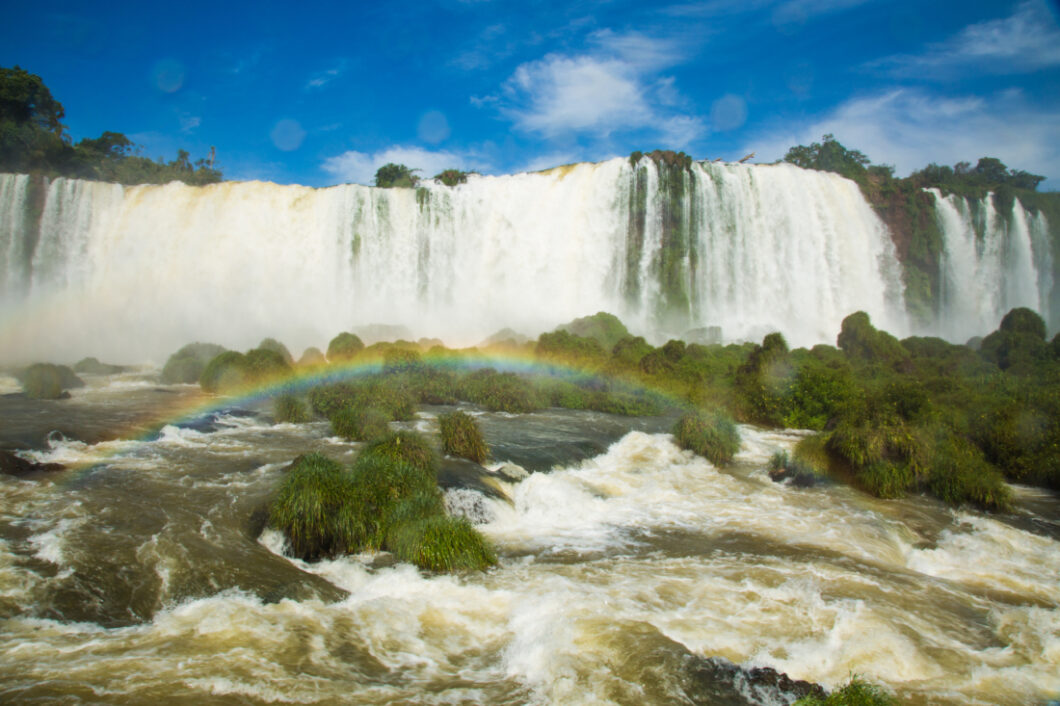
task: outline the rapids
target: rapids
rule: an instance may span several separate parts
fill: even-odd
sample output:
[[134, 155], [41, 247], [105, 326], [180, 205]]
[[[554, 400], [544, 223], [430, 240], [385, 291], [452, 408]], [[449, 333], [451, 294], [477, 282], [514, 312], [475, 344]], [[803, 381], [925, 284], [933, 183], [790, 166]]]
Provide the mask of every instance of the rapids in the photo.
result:
[[[950, 510], [925, 497], [883, 502], [838, 485], [799, 489], [770, 482], [765, 469], [772, 452], [792, 447], [802, 433], [740, 427], [744, 442], [734, 465], [721, 470], [673, 445], [667, 419], [626, 420], [599, 414], [552, 410], [526, 415], [478, 413], [496, 463], [516, 459], [533, 473], [519, 482], [496, 476], [490, 496], [453, 488], [450, 508], [476, 508], [481, 529], [498, 547], [501, 565], [483, 574], [433, 576], [379, 554], [306, 564], [283, 556], [283, 540], [256, 516], [293, 456], [315, 450], [347, 462], [359, 446], [329, 436], [327, 423], [273, 424], [261, 408], [236, 406], [158, 426], [142, 423], [162, 410], [194, 407], [202, 395], [194, 386], [158, 387], [149, 371], [93, 377], [67, 401], [34, 403], [0, 395], [0, 422], [18, 414], [25, 437], [44, 440], [27, 459], [65, 463], [72, 468], [31, 480], [0, 476], [0, 702], [213, 703], [788, 703], [790, 694], [753, 692], [740, 673], [718, 666], [767, 667], [833, 688], [857, 673], [913, 703], [1036, 703], [1060, 697], [1060, 528], [1055, 494], [1017, 487], [1017, 512], [1006, 517]], [[90, 418], [112, 426], [89, 442], [72, 438]], [[429, 409], [408, 424], [429, 433], [435, 425]]]

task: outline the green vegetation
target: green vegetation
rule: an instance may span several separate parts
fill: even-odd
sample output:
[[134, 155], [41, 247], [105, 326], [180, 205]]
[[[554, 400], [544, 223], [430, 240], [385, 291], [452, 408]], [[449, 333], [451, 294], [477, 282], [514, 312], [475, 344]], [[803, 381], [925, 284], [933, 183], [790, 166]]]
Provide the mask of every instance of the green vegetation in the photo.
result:
[[207, 343], [192, 343], [186, 345], [169, 357], [162, 371], [161, 380], [165, 384], [193, 384], [198, 382], [207, 365], [211, 360], [225, 351], [223, 346]]
[[72, 388], [81, 387], [85, 384], [69, 367], [45, 363], [38, 363], [30, 366], [19, 374], [24, 394], [31, 399], [58, 399], [63, 397], [65, 391]]
[[443, 451], [447, 454], [468, 459], [481, 464], [489, 457], [489, 449], [475, 420], [469, 415], [460, 410], [438, 416]]
[[347, 362], [351, 360], [364, 350], [364, 345], [360, 338], [354, 334], [345, 332], [339, 334], [329, 342], [327, 353], [327, 358], [328, 362], [333, 363]]
[[276, 422], [283, 423], [304, 423], [310, 421], [311, 418], [305, 403], [299, 398], [292, 394], [284, 394], [277, 397], [273, 400], [273, 416]]
[[488, 367], [471, 373], [465, 376], [458, 388], [458, 393], [461, 398], [484, 407], [491, 411], [501, 411], [513, 413], [526, 413], [545, 407], [545, 401], [529, 380], [514, 373], [500, 373]]
[[815, 696], [808, 696], [800, 699], [792, 706], [891, 706], [897, 702], [880, 688], [863, 680], [855, 674], [846, 685], [822, 699]]
[[349, 469], [317, 453], [297, 458], [288, 471], [269, 507], [269, 524], [284, 533], [293, 554], [310, 562], [353, 552], [387, 550], [400, 559], [432, 571], [482, 570], [496, 563], [498, 557], [485, 539], [464, 519], [447, 517], [435, 479], [437, 460], [425, 439], [411, 432], [401, 432], [384, 437], [366, 446]]
[[291, 354], [285, 345], [273, 338], [265, 338], [257, 346], [257, 350], [268, 350], [279, 354], [284, 361], [289, 366], [294, 366], [295, 362]]
[[702, 413], [687, 414], [679, 420], [673, 432], [677, 445], [706, 458], [716, 465], [720, 466], [730, 463], [740, 447], [740, 437], [733, 420], [721, 411], [710, 414]]
[[[463, 171], [456, 169], [447, 169], [432, 177], [436, 180], [439, 181], [445, 185], [451, 187], [466, 183], [468, 175], [472, 172]], [[378, 173], [376, 178], [378, 183]]]
[[404, 165], [389, 163], [377, 169], [375, 177], [375, 186], [383, 188], [411, 188], [416, 186], [420, 179], [414, 173], [419, 169], [411, 169]]
[[290, 375], [293, 371], [291, 367], [280, 354], [273, 350], [258, 348], [243, 354], [236, 351], [226, 351], [212, 358], [205, 367], [199, 379], [199, 383], [203, 390], [212, 393], [224, 393], [233, 391], [243, 387], [258, 385], [271, 380], [280, 380]]
[[193, 165], [188, 152], [179, 149], [176, 160], [166, 162], [161, 159], [154, 161], [139, 154], [140, 149], [123, 134], [107, 131], [97, 138], [85, 138], [73, 146], [61, 121], [65, 116], [65, 109], [52, 95], [40, 77], [15, 66], [11, 68], [0, 68], [0, 172], [37, 173], [52, 177], [61, 176], [93, 179], [128, 184], [166, 183], [172, 181], [182, 181], [189, 184], [207, 184], [221, 181], [222, 175], [211, 160], [199, 159]]
[[118, 374], [127, 370], [125, 366], [107, 364], [100, 362], [96, 357], [86, 357], [73, 366], [74, 373], [96, 374], [101, 375]]

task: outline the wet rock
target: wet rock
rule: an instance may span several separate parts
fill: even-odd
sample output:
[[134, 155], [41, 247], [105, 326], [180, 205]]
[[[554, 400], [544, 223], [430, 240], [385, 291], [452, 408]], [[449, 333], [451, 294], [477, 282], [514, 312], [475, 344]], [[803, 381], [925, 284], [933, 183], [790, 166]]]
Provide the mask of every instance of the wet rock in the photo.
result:
[[75, 364], [73, 369], [75, 373], [103, 375], [117, 374], [128, 371], [129, 367], [102, 363], [96, 357], [87, 357]]
[[31, 477], [38, 474], [54, 472], [64, 470], [65, 466], [55, 463], [40, 464], [22, 458], [7, 450], [0, 450], [0, 474], [21, 477]]
[[497, 467], [490, 470], [511, 482], [520, 482], [530, 475], [525, 469], [518, 465], [513, 463], [503, 463]]
[[819, 476], [811, 471], [801, 469], [779, 468], [769, 472], [769, 478], [775, 482], [783, 482], [790, 481], [790, 485], [801, 488], [812, 487], [818, 484], [821, 480]]

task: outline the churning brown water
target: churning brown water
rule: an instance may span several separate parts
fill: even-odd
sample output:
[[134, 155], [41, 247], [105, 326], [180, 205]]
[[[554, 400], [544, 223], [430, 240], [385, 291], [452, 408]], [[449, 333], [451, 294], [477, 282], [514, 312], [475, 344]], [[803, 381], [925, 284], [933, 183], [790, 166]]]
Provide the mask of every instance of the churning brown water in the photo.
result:
[[[736, 465], [724, 471], [673, 446], [664, 423], [571, 412], [479, 416], [497, 461], [513, 459], [530, 466], [550, 453], [568, 456], [566, 464], [515, 483], [497, 478], [493, 497], [450, 489], [449, 506], [477, 518], [501, 554], [500, 566], [481, 575], [435, 576], [380, 556], [356, 556], [310, 565], [284, 557], [281, 536], [259, 530], [254, 517], [292, 457], [314, 449], [347, 461], [358, 447], [330, 437], [327, 424], [273, 425], [266, 416], [232, 409], [138, 436], [130, 422], [153, 408], [198, 395], [192, 388], [158, 388], [145, 376], [96, 377], [69, 401], [32, 403], [3, 398], [4, 431], [26, 439], [45, 428], [76, 430], [83, 419], [127, 430], [121, 438], [88, 443], [57, 435], [29, 458], [77, 467], [31, 480], [0, 476], [0, 701], [64, 703], [744, 703], [757, 700], [791, 701], [791, 694], [753, 692], [737, 669], [726, 672], [719, 665], [766, 666], [832, 688], [858, 673], [909, 702], [1037, 704], [1060, 697], [1060, 547], [1055, 494], [1017, 487], [1020, 511], [1004, 518], [947, 509], [930, 500], [876, 501], [841, 485], [799, 490], [770, 482], [764, 469], [771, 453], [793, 445], [799, 434], [742, 428], [744, 443]], [[429, 410], [412, 425], [433, 430]]]

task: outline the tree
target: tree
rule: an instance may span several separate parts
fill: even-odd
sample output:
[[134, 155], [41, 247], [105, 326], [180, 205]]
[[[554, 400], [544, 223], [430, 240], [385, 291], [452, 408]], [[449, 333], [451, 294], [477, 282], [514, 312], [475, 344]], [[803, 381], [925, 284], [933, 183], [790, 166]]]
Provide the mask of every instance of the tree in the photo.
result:
[[871, 162], [867, 156], [857, 150], [849, 150], [839, 143], [832, 134], [825, 134], [820, 144], [815, 142], [808, 146], [801, 145], [790, 148], [783, 160], [804, 168], [833, 172], [855, 180], [864, 175]]
[[419, 179], [413, 172], [420, 170], [416, 169], [411, 169], [405, 165], [388, 163], [378, 169], [375, 176], [375, 186], [383, 188], [409, 188], [413, 187], [418, 183]]
[[0, 122], [12, 122], [19, 126], [29, 123], [35, 127], [61, 136], [63, 128], [61, 121], [65, 114], [63, 106], [54, 99], [40, 77], [27, 72], [16, 65], [13, 69], [0, 68]]

